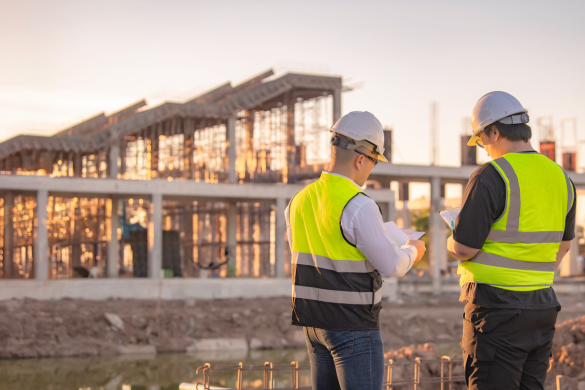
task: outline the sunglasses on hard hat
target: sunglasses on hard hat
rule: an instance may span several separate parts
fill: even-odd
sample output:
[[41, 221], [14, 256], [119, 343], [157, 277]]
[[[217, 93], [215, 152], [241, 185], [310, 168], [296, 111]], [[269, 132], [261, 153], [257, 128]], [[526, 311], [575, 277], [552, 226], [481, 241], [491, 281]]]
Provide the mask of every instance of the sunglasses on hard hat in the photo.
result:
[[484, 132], [482, 131], [477, 134], [476, 145], [483, 149], [484, 148], [482, 136], [484, 135]]
[[375, 167], [378, 163], [379, 162], [378, 160], [363, 153], [359, 151], [354, 149], [354, 152], [361, 155], [365, 157], [373, 162], [373, 166]]

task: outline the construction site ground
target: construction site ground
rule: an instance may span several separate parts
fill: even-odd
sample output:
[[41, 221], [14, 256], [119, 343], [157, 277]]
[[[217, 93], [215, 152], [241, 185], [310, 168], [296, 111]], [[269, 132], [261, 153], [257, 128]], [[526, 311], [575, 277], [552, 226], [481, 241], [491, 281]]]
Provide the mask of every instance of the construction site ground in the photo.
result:
[[[0, 302], [0, 359], [55, 357], [85, 357], [141, 353], [197, 352], [201, 356], [207, 354], [211, 361], [220, 352], [222, 361], [226, 360], [226, 354], [220, 351], [196, 352], [197, 348], [221, 349], [223, 344], [209, 339], [234, 339], [227, 344], [257, 350], [303, 349], [305, 345], [302, 328], [291, 326], [290, 298], [257, 299], [149, 301], [125, 300], [91, 301], [66, 299], [58, 301], [13, 300]], [[457, 344], [461, 337], [463, 304], [453, 295], [436, 298], [426, 295], [404, 296], [396, 303], [385, 302], [381, 315], [381, 329], [386, 351], [395, 350], [387, 356], [404, 359], [413, 359], [418, 356], [432, 357], [447, 354], [461, 357], [461, 351]], [[585, 305], [579, 295], [560, 295], [559, 299], [563, 307], [559, 317], [553, 352], [553, 370], [549, 375], [563, 374], [577, 381], [585, 381]], [[433, 342], [436, 346], [399, 348], [403, 346]], [[235, 365], [238, 361], [238, 353], [233, 353]]]

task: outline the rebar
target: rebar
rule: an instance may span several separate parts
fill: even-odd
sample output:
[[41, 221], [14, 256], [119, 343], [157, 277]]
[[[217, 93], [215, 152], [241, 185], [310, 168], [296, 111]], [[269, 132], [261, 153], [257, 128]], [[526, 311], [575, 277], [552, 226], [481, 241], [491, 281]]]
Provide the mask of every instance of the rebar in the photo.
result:
[[[382, 387], [387, 390], [402, 388], [410, 386], [415, 390], [421, 390], [425, 384], [440, 384], [442, 390], [445, 388], [445, 384], [448, 384], [448, 389], [452, 389], [452, 383], [465, 382], [465, 376], [452, 376], [452, 368], [454, 364], [462, 364], [464, 359], [452, 359], [446, 356], [444, 356], [439, 359], [427, 359], [417, 358], [413, 361], [402, 361], [396, 362], [391, 359], [385, 364], [385, 380]], [[311, 386], [301, 386], [300, 379], [300, 372], [303, 370], [310, 370], [310, 365], [299, 365], [298, 361], [294, 361], [289, 365], [274, 365], [270, 362], [266, 362], [261, 366], [245, 365], [241, 362], [237, 365], [222, 365], [212, 366], [208, 363], [198, 368], [196, 372], [198, 374], [201, 369], [203, 377], [201, 381], [194, 383], [205, 390], [210, 390], [211, 376], [213, 371], [226, 370], [235, 370], [237, 373], [237, 378], [235, 384], [235, 388], [230, 390], [244, 390], [244, 371], [263, 371], [263, 389], [286, 390], [308, 390], [312, 388]], [[413, 366], [412, 376], [413, 380], [409, 380], [393, 381], [394, 368], [397, 366]], [[288, 370], [290, 373], [290, 387], [275, 387], [274, 372]], [[422, 373], [422, 369], [423, 365], [434, 364], [440, 364], [441, 371], [439, 377], [429, 377], [423, 378]], [[447, 370], [447, 376], [445, 376], [445, 370]], [[557, 378], [557, 384], [561, 380]]]

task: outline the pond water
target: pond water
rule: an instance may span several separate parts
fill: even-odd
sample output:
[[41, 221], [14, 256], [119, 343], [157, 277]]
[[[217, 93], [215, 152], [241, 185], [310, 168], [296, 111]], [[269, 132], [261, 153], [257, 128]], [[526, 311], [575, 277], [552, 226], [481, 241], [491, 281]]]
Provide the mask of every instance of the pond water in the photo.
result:
[[[110, 356], [79, 358], [54, 358], [7, 360], [0, 360], [0, 389], [5, 390], [177, 390], [180, 382], [195, 382], [201, 380], [201, 375], [196, 375], [196, 370], [207, 362], [213, 365], [237, 365], [240, 361], [247, 365], [262, 365], [266, 362], [271, 362], [275, 365], [289, 365], [295, 360], [301, 365], [310, 365], [306, 349], [276, 350], [209, 352], [202, 354], [165, 354], [149, 356]], [[237, 371], [214, 371], [212, 377], [212, 385], [226, 387], [235, 387]], [[244, 377], [245, 388], [262, 387], [262, 371], [246, 371]], [[276, 372], [274, 378], [276, 387], [290, 386], [290, 370]], [[450, 354], [461, 351], [456, 343], [441, 343], [437, 345], [441, 354]], [[300, 384], [305, 386], [310, 384], [310, 371], [306, 370], [300, 373]]]

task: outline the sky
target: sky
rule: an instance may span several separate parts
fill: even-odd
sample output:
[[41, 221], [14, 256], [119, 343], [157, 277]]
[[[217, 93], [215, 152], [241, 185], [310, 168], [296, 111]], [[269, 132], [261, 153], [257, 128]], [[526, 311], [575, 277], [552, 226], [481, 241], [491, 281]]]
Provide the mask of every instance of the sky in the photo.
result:
[[[102, 112], [112, 112], [146, 97], [150, 103], [166, 99], [183, 100], [231, 80], [233, 85], [270, 68], [342, 76], [346, 84], [360, 87], [343, 94], [343, 111], [368, 110], [394, 129], [395, 163], [427, 164], [430, 160], [430, 102], [439, 103], [439, 164], [459, 166], [463, 118], [469, 117], [476, 101], [488, 91], [501, 90], [513, 94], [529, 111], [536, 141], [538, 137], [536, 118], [551, 115], [560, 140], [560, 120], [573, 117], [584, 127], [577, 136], [585, 140], [585, 78], [582, 73], [585, 60], [585, 1], [493, 1], [485, 2], [453, 1], [244, 1], [124, 1], [0, 0], [0, 141], [20, 133], [48, 134]], [[479, 151], [480, 161], [486, 161], [485, 152]], [[577, 164], [585, 167], [585, 159]]]

